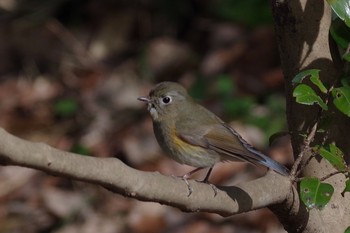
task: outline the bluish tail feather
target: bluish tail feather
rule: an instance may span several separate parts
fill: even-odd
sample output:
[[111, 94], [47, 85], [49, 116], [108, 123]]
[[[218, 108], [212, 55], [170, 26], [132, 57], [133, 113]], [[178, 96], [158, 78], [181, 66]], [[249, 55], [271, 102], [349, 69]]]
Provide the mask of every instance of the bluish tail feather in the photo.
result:
[[282, 175], [287, 176], [289, 175], [289, 170], [284, 166], [275, 161], [268, 157], [265, 157], [265, 161], [262, 161], [262, 164], [274, 170]]
[[289, 171], [286, 167], [275, 161], [269, 157], [257, 150], [252, 147], [247, 148], [249, 151], [260, 157], [261, 157], [261, 159], [256, 161], [257, 162], [281, 174], [281, 175], [288, 176], [289, 176]]

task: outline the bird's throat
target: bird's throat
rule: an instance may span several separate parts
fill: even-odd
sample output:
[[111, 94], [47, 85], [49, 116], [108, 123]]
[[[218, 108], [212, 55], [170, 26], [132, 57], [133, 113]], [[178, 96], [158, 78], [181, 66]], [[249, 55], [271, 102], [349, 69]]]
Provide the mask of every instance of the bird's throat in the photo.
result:
[[154, 121], [158, 121], [159, 117], [157, 110], [155, 108], [151, 107], [149, 110], [151, 116]]

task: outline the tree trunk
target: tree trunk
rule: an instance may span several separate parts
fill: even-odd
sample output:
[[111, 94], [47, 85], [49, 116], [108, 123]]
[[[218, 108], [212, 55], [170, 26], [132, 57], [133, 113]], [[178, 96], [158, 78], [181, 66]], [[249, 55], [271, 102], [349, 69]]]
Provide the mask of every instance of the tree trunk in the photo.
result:
[[[326, 2], [317, 0], [307, 0], [291, 1], [275, 0], [273, 3], [273, 13], [281, 60], [285, 78], [285, 84], [287, 111], [287, 120], [295, 156], [303, 149], [304, 139], [301, 135], [309, 133], [318, 118], [319, 110], [318, 106], [309, 106], [298, 104], [293, 97], [292, 94], [294, 88], [292, 80], [296, 74], [303, 70], [310, 69], [321, 69], [320, 78], [329, 87], [334, 84], [339, 83], [340, 71], [333, 62], [329, 46], [329, 29], [331, 22], [331, 9]], [[293, 219], [282, 220], [289, 232], [324, 232], [343, 233], [350, 224], [350, 193], [345, 193], [344, 198], [341, 194], [345, 186], [345, 176], [339, 173], [324, 181], [333, 185], [335, 192], [330, 202], [322, 211], [314, 210], [302, 214], [298, 217], [305, 219], [302, 227], [290, 223]], [[311, 145], [321, 144], [325, 138], [327, 143], [335, 142], [337, 146], [341, 148], [345, 154], [346, 161], [349, 162], [349, 154], [350, 150], [348, 133], [350, 130], [350, 119], [335, 109], [333, 117], [332, 124], [327, 128], [327, 132], [322, 134], [316, 134], [315, 139]], [[336, 170], [326, 161], [316, 156], [309, 161], [300, 176], [311, 176], [321, 178]], [[302, 164], [308, 161], [308, 156], [304, 156], [302, 160]]]

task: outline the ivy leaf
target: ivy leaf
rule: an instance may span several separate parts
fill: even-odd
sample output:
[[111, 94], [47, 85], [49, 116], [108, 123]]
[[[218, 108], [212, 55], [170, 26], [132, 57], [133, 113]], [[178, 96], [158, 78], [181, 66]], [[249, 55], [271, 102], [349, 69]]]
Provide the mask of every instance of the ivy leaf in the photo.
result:
[[311, 76], [310, 78], [311, 82], [317, 86], [320, 90], [322, 92], [326, 94], [327, 93], [327, 89], [322, 82], [319, 77], [320, 76]]
[[337, 109], [349, 117], [350, 117], [350, 88], [348, 87], [338, 87], [340, 88], [335, 88], [332, 90], [332, 94], [334, 99], [333, 102]]
[[301, 199], [307, 207], [309, 209], [311, 209], [316, 208], [320, 210], [322, 209], [327, 205], [331, 198], [334, 192], [334, 190], [333, 186], [327, 183], [321, 183], [319, 179], [311, 177], [309, 178], [303, 178], [300, 184], [300, 193]]
[[324, 146], [319, 149], [319, 154], [325, 159], [329, 162], [339, 171], [344, 171], [346, 168], [346, 164], [343, 158], [344, 154], [343, 153], [338, 147], [333, 144], [329, 144], [328, 146]]
[[296, 97], [296, 102], [306, 105], [312, 105], [316, 103], [324, 110], [328, 110], [328, 106], [325, 103], [316, 93], [311, 87], [305, 84], [300, 84], [295, 88], [293, 92], [293, 96]]
[[333, 10], [337, 15], [340, 19], [344, 20], [345, 24], [349, 27], [350, 27], [350, 4], [349, 0], [327, 0], [328, 4], [329, 3]]
[[294, 83], [301, 83], [306, 77], [310, 76], [310, 81], [318, 87], [323, 93], [327, 93], [327, 89], [324, 85], [320, 79], [319, 75], [320, 71], [319, 69], [308, 69], [310, 70], [305, 70], [296, 75], [292, 81]]
[[339, 18], [337, 18], [333, 20], [331, 25], [330, 28], [330, 33], [332, 37], [337, 44], [339, 46], [344, 49], [347, 49], [350, 39], [350, 28]]
[[350, 179], [346, 180], [346, 184], [345, 182], [346, 185], [344, 189], [341, 194], [343, 197], [345, 193], [346, 192], [350, 192]]
[[295, 83], [300, 83], [304, 80], [303, 79], [309, 76], [314, 77], [319, 77], [319, 74], [320, 70], [318, 69], [307, 69], [309, 70], [305, 70], [299, 73], [293, 78], [292, 82]]

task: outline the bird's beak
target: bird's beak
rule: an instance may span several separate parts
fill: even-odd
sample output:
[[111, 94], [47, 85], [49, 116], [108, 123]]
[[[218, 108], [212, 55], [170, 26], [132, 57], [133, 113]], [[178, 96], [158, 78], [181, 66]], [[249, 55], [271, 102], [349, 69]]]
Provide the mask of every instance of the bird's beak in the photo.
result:
[[141, 101], [149, 103], [151, 100], [150, 101], [149, 97], [138, 97], [140, 98], [136, 98], [140, 101]]

